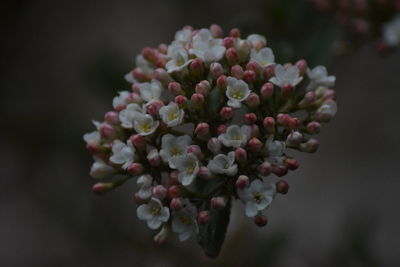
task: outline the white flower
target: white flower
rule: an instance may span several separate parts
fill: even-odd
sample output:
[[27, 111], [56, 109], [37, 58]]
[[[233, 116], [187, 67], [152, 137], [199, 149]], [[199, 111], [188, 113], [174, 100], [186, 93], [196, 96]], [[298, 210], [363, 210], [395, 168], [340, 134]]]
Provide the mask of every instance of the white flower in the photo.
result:
[[275, 68], [275, 77], [271, 77], [269, 81], [281, 87], [285, 85], [290, 85], [294, 87], [295, 86], [300, 82], [302, 81], [303, 77], [299, 77], [299, 70], [296, 66], [292, 66], [288, 67], [285, 71], [285, 69], [282, 65], [278, 64]]
[[311, 70], [307, 68], [307, 74], [310, 80], [310, 84], [307, 86], [307, 90], [311, 90], [316, 88], [319, 86], [328, 86], [326, 87], [334, 86], [335, 81], [336, 77], [334, 76], [328, 76], [327, 71], [325, 66], [317, 66]]
[[247, 83], [242, 80], [237, 80], [236, 78], [232, 77], [228, 77], [227, 80], [227, 86], [226, 95], [229, 100], [228, 100], [227, 104], [232, 107], [237, 108], [241, 107], [241, 102], [247, 99], [251, 91], [250, 91]]
[[125, 145], [125, 143], [120, 141], [121, 140], [116, 140], [112, 146], [112, 150], [113, 154], [110, 158], [110, 161], [117, 164], [122, 164], [121, 168], [126, 169], [127, 169], [130, 164], [134, 162], [135, 158], [135, 149], [131, 141], [129, 139]]
[[99, 178], [97, 179], [103, 178], [115, 172], [115, 169], [108, 165], [102, 160], [99, 158], [94, 158], [95, 160], [91, 167], [90, 174], [93, 178]]
[[95, 126], [97, 130], [89, 133], [84, 134], [83, 138], [86, 143], [99, 143], [101, 139], [99, 131], [100, 126], [100, 122], [96, 121], [92, 121], [92, 122]]
[[316, 116], [319, 117], [329, 119], [334, 117], [337, 111], [337, 105], [335, 101], [334, 101], [329, 100], [325, 102], [317, 109], [316, 114]]
[[218, 61], [223, 58], [226, 48], [222, 44], [222, 39], [217, 39], [212, 36], [211, 32], [207, 29], [202, 29], [193, 37], [192, 46], [189, 52], [195, 55], [201, 59], [205, 62], [209, 62]]
[[383, 39], [388, 45], [392, 46], [396, 46], [400, 44], [400, 15], [397, 15], [396, 17], [389, 22], [384, 25], [383, 28]]
[[160, 200], [152, 197], [149, 203], [140, 205], [137, 209], [137, 215], [140, 220], [146, 220], [147, 222], [148, 227], [154, 230], [155, 229], [159, 228], [163, 222], [167, 222], [170, 216], [169, 208], [167, 207], [162, 206], [162, 204]]
[[143, 109], [137, 104], [133, 103], [134, 104], [128, 104], [126, 107], [126, 108], [119, 112], [119, 119], [121, 123], [121, 126], [125, 128], [133, 128], [133, 124], [135, 115], [137, 113], [144, 113]]
[[164, 106], [159, 109], [159, 113], [161, 118], [165, 124], [169, 127], [173, 127], [178, 125], [182, 123], [185, 114], [183, 110], [179, 108], [177, 104], [173, 102], [171, 102], [166, 106]]
[[265, 46], [267, 42], [265, 37], [261, 35], [257, 34], [251, 34], [247, 37], [247, 41], [249, 41], [253, 47], [258, 43], [256, 42], [262, 42]]
[[168, 162], [171, 169], [176, 167], [173, 163], [172, 159], [175, 157], [180, 156], [186, 154], [187, 147], [191, 144], [192, 140], [190, 136], [188, 135], [187, 135], [176, 137], [170, 134], [166, 134], [162, 137], [161, 142], [161, 146], [160, 155], [164, 162]]
[[258, 51], [257, 51], [254, 49], [251, 50], [250, 59], [250, 61], [254, 61], [257, 63], [263, 68], [274, 63], [275, 58], [272, 50], [273, 49], [265, 47]]
[[245, 212], [246, 216], [251, 217], [256, 216], [258, 212], [263, 210], [268, 207], [271, 203], [276, 194], [276, 189], [274, 185], [267, 186], [260, 181], [261, 180], [256, 179], [249, 186], [242, 190], [238, 190], [238, 194], [241, 200], [245, 202]]
[[213, 159], [214, 160], [210, 160], [207, 166], [208, 169], [212, 172], [216, 174], [227, 174], [228, 176], [232, 176], [236, 174], [237, 172], [237, 164], [234, 164], [235, 158], [235, 152], [232, 151], [227, 154], [229, 155], [220, 154], [216, 155]]
[[196, 209], [193, 205], [189, 205], [179, 211], [172, 214], [172, 231], [176, 233], [178, 233], [178, 237], [180, 241], [184, 241], [188, 239], [191, 235], [194, 231], [194, 233], [198, 233], [198, 227], [196, 219], [197, 215]]
[[244, 125], [240, 127], [237, 125], [232, 125], [227, 128], [226, 132], [218, 136], [218, 140], [222, 142], [226, 147], [233, 147], [237, 148], [246, 144], [249, 139], [251, 135], [251, 127], [247, 125]]
[[271, 164], [276, 165], [282, 165], [284, 159], [283, 155], [285, 151], [286, 146], [285, 142], [280, 141], [278, 140], [274, 140], [274, 136], [272, 134], [267, 140], [265, 146], [269, 156], [266, 160], [268, 160]]
[[141, 176], [140, 176], [137, 181], [137, 184], [141, 186], [140, 190], [138, 192], [138, 196], [142, 199], [147, 199], [151, 197], [152, 193], [152, 183], [153, 179], [151, 175], [146, 174]]
[[[145, 60], [141, 54], [139, 54], [136, 58], [136, 67], [140, 68], [146, 75], [151, 76], [154, 70], [154, 68], [153, 64], [152, 64], [146, 60]], [[125, 79], [127, 82], [134, 83], [135, 81], [135, 80], [132, 75], [132, 71], [125, 75]]]
[[173, 41], [171, 45], [173, 46], [177, 46], [178, 45], [182, 47], [186, 47], [188, 45], [192, 38], [192, 31], [188, 29], [183, 29], [178, 31], [177, 31], [175, 35], [175, 38], [174, 43]]
[[149, 135], [155, 132], [155, 131], [159, 125], [159, 121], [154, 121], [153, 117], [152, 116], [147, 114], [136, 113], [134, 114], [133, 115], [133, 121], [134, 125], [133, 126], [136, 132], [140, 135], [144, 136]]
[[118, 106], [123, 105], [127, 105], [128, 103], [128, 99], [130, 95], [131, 94], [127, 91], [122, 91], [118, 93], [119, 95], [114, 97], [112, 103], [112, 104], [115, 110]]
[[171, 58], [166, 64], [166, 68], [169, 73], [171, 73], [175, 71], [180, 71], [186, 67], [192, 60], [189, 60], [188, 55], [186, 49], [185, 49], [181, 47], [173, 47], [172, 51], [170, 52], [169, 57]]
[[189, 154], [185, 154], [180, 156], [174, 157], [171, 159], [172, 163], [179, 172], [178, 176], [178, 180], [182, 185], [187, 186], [191, 184], [194, 180], [199, 170], [199, 162], [195, 155], [194, 155], [190, 153]]
[[145, 82], [147, 83], [141, 83], [139, 86], [140, 94], [143, 100], [147, 102], [149, 102], [153, 100], [159, 100], [160, 97], [162, 92], [163, 88], [161, 84], [158, 80], [152, 78], [151, 83]]

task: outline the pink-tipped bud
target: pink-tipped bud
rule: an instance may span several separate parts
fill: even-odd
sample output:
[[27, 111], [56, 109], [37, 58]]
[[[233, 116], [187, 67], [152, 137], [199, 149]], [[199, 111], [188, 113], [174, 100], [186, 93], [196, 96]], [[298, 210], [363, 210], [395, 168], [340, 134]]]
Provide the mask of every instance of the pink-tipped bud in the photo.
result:
[[136, 82], [132, 84], [131, 89], [132, 87], [132, 92], [138, 94], [140, 94], [140, 85], [142, 84], [138, 83], [136, 83]]
[[281, 94], [283, 98], [287, 98], [293, 94], [295, 88], [290, 84], [286, 84], [281, 87]]
[[94, 142], [90, 142], [86, 144], [86, 149], [92, 154], [96, 154], [100, 152], [101, 151], [101, 147], [98, 143]]
[[235, 48], [230, 48], [226, 50], [225, 57], [229, 65], [234, 65], [239, 63], [240, 59], [239, 55]]
[[299, 118], [290, 118], [290, 119], [287, 126], [291, 129], [297, 129], [301, 126], [301, 122]]
[[201, 224], [205, 224], [209, 222], [210, 216], [209, 211], [203, 210], [198, 213], [198, 222]]
[[130, 138], [130, 140], [135, 147], [140, 150], [144, 150], [146, 148], [147, 142], [144, 136], [143, 136], [136, 134], [137, 135], [132, 135]]
[[227, 125], [222, 124], [218, 126], [217, 129], [217, 134], [219, 135], [225, 133], [227, 127], [225, 126]]
[[302, 60], [297, 61], [295, 65], [300, 71], [300, 75], [302, 75], [306, 72], [307, 68], [308, 64], [307, 66], [307, 61], [304, 59], [300, 59]]
[[221, 64], [217, 62], [213, 62], [212, 64], [211, 62], [210, 68], [210, 72], [211, 76], [215, 79], [217, 78], [224, 73], [224, 72], [223, 68]]
[[199, 58], [195, 58], [190, 64], [189, 66], [191, 73], [195, 75], [199, 75], [203, 74], [204, 70], [205, 69], [203, 60], [202, 60]]
[[199, 136], [205, 136], [209, 133], [210, 127], [209, 129], [209, 124], [207, 123], [199, 123], [196, 127], [194, 133]]
[[254, 217], [254, 223], [259, 227], [263, 227], [267, 225], [268, 221], [267, 217], [261, 214], [259, 214]]
[[144, 166], [140, 163], [133, 163], [129, 165], [127, 170], [130, 174], [134, 175], [138, 175], [144, 172]]
[[311, 91], [310, 91], [305, 94], [303, 99], [298, 104], [300, 108], [305, 108], [309, 106], [314, 103], [315, 99], [316, 101], [316, 96], [315, 92]]
[[262, 176], [267, 176], [271, 173], [272, 169], [272, 168], [271, 164], [267, 161], [263, 162], [263, 163], [259, 165], [257, 169], [259, 174]]
[[233, 65], [231, 68], [231, 76], [235, 77], [237, 79], [242, 79], [243, 77], [244, 72], [243, 68], [239, 65]]
[[227, 49], [234, 47], [235, 43], [235, 38], [229, 37], [227, 37], [223, 39], [223, 44], [226, 48]]
[[247, 158], [247, 154], [246, 150], [240, 147], [235, 150], [235, 158], [236, 162], [241, 163], [242, 163], [246, 162]]
[[168, 46], [165, 44], [161, 43], [157, 48], [157, 51], [162, 54], [167, 54]]
[[187, 149], [187, 153], [191, 153], [195, 155], [199, 160], [203, 159], [204, 156], [201, 150], [200, 146], [196, 145], [190, 145]]
[[214, 209], [219, 210], [225, 207], [227, 203], [226, 200], [226, 198], [221, 196], [216, 196], [218, 197], [212, 197], [211, 200], [211, 207]]
[[313, 153], [314, 153], [318, 150], [319, 146], [319, 141], [315, 139], [311, 139], [306, 142], [307, 143], [302, 143], [300, 146], [300, 150], [304, 152]]
[[265, 67], [263, 72], [264, 80], [267, 81], [272, 77], [274, 76], [275, 72], [274, 68], [276, 67], [272, 65], [268, 65], [270, 66]]
[[204, 103], [205, 100], [203, 95], [199, 93], [194, 93], [191, 97], [191, 101], [192, 101], [196, 108], [201, 108]]
[[298, 147], [303, 140], [303, 136], [300, 132], [296, 131], [292, 131], [287, 137], [286, 142], [288, 146], [294, 147]]
[[224, 75], [220, 75], [218, 78], [216, 83], [218, 88], [223, 91], [225, 91], [227, 87], [227, 77]]
[[201, 166], [199, 169], [199, 170], [198, 174], [199, 178], [206, 180], [208, 180], [212, 178], [213, 176], [209, 169], [205, 166]]
[[214, 38], [222, 38], [223, 36], [223, 31], [221, 27], [220, 26], [216, 24], [213, 24], [210, 26], [210, 30]]
[[146, 157], [150, 165], [156, 167], [154, 166], [159, 166], [161, 162], [161, 158], [159, 153], [157, 149], [153, 149], [148, 153]]
[[250, 70], [257, 74], [259, 74], [261, 70], [259, 64], [253, 61], [249, 62], [246, 66], [246, 70]]
[[145, 199], [141, 198], [138, 192], [134, 193], [133, 197], [133, 201], [138, 205], [140, 205], [145, 203], [149, 200], [147, 199]]
[[232, 118], [234, 113], [233, 108], [226, 106], [222, 108], [220, 112], [220, 115], [223, 119], [228, 120]]
[[231, 30], [229, 34], [230, 37], [239, 38], [240, 36], [240, 30], [238, 28], [235, 28], [231, 29]]
[[265, 117], [263, 121], [263, 125], [268, 132], [269, 133], [271, 133], [275, 132], [275, 119], [272, 117]]
[[250, 84], [255, 82], [256, 80], [256, 73], [254, 71], [250, 70], [246, 70], [245, 72], [244, 70], [243, 79], [244, 81]]
[[181, 108], [186, 108], [188, 103], [188, 99], [185, 96], [179, 95], [175, 97], [174, 102]]
[[249, 186], [249, 177], [245, 175], [240, 175], [237, 180], [235, 184], [235, 185], [237, 189], [241, 189], [241, 190]]
[[157, 198], [162, 200], [163, 199], [167, 196], [167, 190], [164, 186], [160, 185], [156, 185], [158, 186], [153, 187], [152, 192], [153, 197]]
[[256, 152], [260, 151], [263, 145], [261, 141], [258, 138], [254, 137], [249, 140], [247, 145], [248, 149], [252, 152]]
[[290, 122], [291, 118], [288, 114], [285, 114], [281, 113], [277, 115], [277, 121], [279, 125], [284, 126], [288, 126]]
[[171, 229], [170, 226], [166, 225], [164, 225], [159, 233], [155, 236], [153, 240], [157, 245], [161, 245], [165, 244], [169, 237], [171, 233]]
[[173, 82], [173, 80], [169, 74], [165, 69], [159, 68], [155, 70], [154, 70], [153, 74], [153, 78], [158, 80], [159, 81], [165, 86], [166, 86], [171, 82]]
[[278, 180], [280, 181], [276, 182], [276, 191], [281, 194], [287, 194], [289, 189], [289, 185], [286, 181], [282, 180]]
[[182, 209], [183, 208], [183, 204], [180, 198], [172, 198], [170, 202], [169, 208], [170, 207], [172, 211], [178, 211]]
[[296, 159], [292, 158], [287, 158], [285, 161], [285, 166], [290, 170], [296, 170], [299, 166], [298, 161]]
[[251, 137], [257, 137], [259, 134], [259, 128], [257, 124], [252, 124], [251, 126], [250, 124], [251, 130]]
[[276, 165], [274, 167], [273, 165], [272, 172], [279, 177], [281, 177], [287, 174], [288, 172], [288, 168], [286, 166]]
[[255, 113], [246, 113], [245, 115], [244, 113], [243, 119], [246, 124], [253, 124], [257, 121], [257, 117]]
[[274, 85], [272, 83], [268, 82], [264, 84], [263, 83], [262, 89], [261, 87], [260, 93], [263, 99], [270, 99], [272, 96], [274, 92]]
[[143, 100], [140, 96], [139, 93], [134, 92], [130, 94], [128, 98], [129, 103], [133, 103], [140, 104], [144, 101]]
[[209, 139], [207, 144], [207, 148], [214, 154], [218, 154], [221, 150], [221, 142], [217, 139], [219, 138], [213, 137]]
[[162, 101], [158, 100], [155, 100], [150, 103], [152, 104], [147, 105], [146, 109], [147, 113], [155, 117], [157, 117], [159, 116], [159, 112], [160, 108], [164, 106], [164, 103]]
[[168, 196], [171, 198], [177, 198], [184, 197], [185, 195], [185, 188], [181, 185], [173, 185], [168, 188]]
[[313, 121], [309, 122], [306, 126], [306, 129], [309, 134], [318, 134], [320, 131], [321, 127], [320, 123], [319, 123], [315, 121]]
[[99, 195], [103, 194], [113, 189], [114, 188], [114, 184], [112, 183], [97, 183], [93, 185], [92, 190], [95, 193]]
[[139, 82], [145, 82], [150, 81], [150, 77], [145, 73], [144, 72], [141, 68], [135, 68], [132, 72], [132, 74], [135, 80], [137, 80]]
[[100, 134], [103, 139], [113, 139], [117, 137], [118, 133], [114, 127], [108, 123], [105, 122], [100, 125]]
[[207, 95], [209, 92], [211, 88], [211, 87], [210, 83], [206, 80], [204, 80], [202, 81], [196, 85], [195, 90], [195, 92], [203, 95]]
[[183, 90], [182, 89], [181, 84], [177, 82], [170, 82], [168, 85], [168, 91], [172, 94], [176, 96], [176, 95], [180, 95], [184, 94]]
[[254, 108], [258, 106], [259, 106], [260, 102], [260, 100], [259, 96], [255, 93], [250, 93], [247, 99], [246, 100], [247, 105], [252, 108]]
[[330, 99], [335, 100], [336, 98], [336, 91], [331, 89], [327, 90], [324, 94], [322, 98], [327, 100]]
[[150, 47], [146, 47], [142, 49], [142, 55], [146, 60], [154, 63], [156, 59], [156, 55], [155, 51], [151, 48]]
[[119, 118], [119, 117], [118, 113], [113, 111], [110, 111], [105, 114], [104, 118], [106, 122], [112, 125], [115, 125], [120, 123]]

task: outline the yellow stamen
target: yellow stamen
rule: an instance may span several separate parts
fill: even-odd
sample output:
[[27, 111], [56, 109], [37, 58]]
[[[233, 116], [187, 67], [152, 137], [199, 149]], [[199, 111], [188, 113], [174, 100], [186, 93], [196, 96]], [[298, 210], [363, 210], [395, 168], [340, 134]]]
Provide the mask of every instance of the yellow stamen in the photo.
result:
[[243, 94], [240, 90], [236, 89], [233, 89], [230, 93], [231, 97], [235, 99], [241, 99], [243, 98]]
[[256, 192], [253, 196], [254, 200], [257, 202], [259, 202], [264, 199], [264, 197], [260, 192]]
[[159, 214], [159, 213], [161, 209], [159, 207], [153, 206], [152, 205], [151, 210], [152, 215], [156, 215]]
[[139, 125], [139, 129], [144, 132], [146, 132], [146, 133], [151, 131], [151, 124], [146, 122], [144, 123], [143, 123]]
[[178, 147], [174, 147], [170, 149], [170, 154], [173, 156], [181, 155], [181, 149]]
[[168, 116], [168, 120], [171, 121], [179, 117], [177, 116], [179, 115], [178, 112], [175, 112], [173, 113]]
[[191, 162], [187, 168], [187, 170], [186, 168], [187, 173], [191, 174], [193, 173], [196, 166], [195, 162]]
[[180, 216], [179, 219], [182, 223], [186, 224], [190, 224], [192, 223], [191, 219], [187, 216]]

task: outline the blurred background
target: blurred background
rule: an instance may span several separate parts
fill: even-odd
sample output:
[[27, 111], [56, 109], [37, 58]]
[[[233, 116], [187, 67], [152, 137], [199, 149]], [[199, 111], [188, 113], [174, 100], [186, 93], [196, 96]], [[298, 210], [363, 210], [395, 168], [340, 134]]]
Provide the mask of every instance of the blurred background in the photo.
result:
[[[207, 0], [192, 2], [183, 0], [123, 1], [1, 1], [1, 75], [0, 198], [0, 266], [206, 266], [394, 266], [400, 266], [400, 248], [399, 179], [398, 170], [400, 143], [399, 138], [400, 50], [381, 56], [370, 41], [363, 43], [348, 55], [339, 57], [333, 49], [341, 37], [341, 30], [326, 13], [317, 12], [306, 0], [258, 1], [217, 1]], [[235, 203], [227, 239], [218, 260], [207, 260], [193, 238], [181, 244], [175, 236], [164, 246], [158, 247], [151, 241], [155, 233], [136, 218], [136, 206], [131, 199], [136, 185], [132, 182], [100, 198], [91, 192], [93, 181], [88, 173], [92, 158], [86, 150], [82, 135], [93, 130], [91, 119], [101, 120], [104, 113], [111, 108], [111, 101], [116, 92], [129, 88], [122, 76], [133, 68], [135, 56], [146, 46], [155, 47], [160, 43], [170, 43], [177, 30], [188, 24], [197, 28], [208, 27], [213, 23], [221, 24], [226, 33], [233, 27], [239, 27], [244, 35], [257, 32], [265, 35], [279, 62], [306, 58], [312, 66], [326, 64], [329, 74], [336, 75], [339, 112], [332, 122], [324, 127], [318, 138], [322, 144], [316, 154], [298, 154], [300, 168], [286, 177], [291, 186], [289, 195], [278, 197], [268, 211], [269, 225], [260, 229], [244, 216], [242, 205]]]

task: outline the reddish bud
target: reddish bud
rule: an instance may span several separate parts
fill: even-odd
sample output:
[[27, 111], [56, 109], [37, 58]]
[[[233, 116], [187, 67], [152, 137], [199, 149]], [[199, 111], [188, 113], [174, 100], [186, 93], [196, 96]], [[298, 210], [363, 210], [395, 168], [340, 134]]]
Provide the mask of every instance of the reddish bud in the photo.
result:
[[202, 94], [198, 93], [194, 93], [191, 97], [191, 100], [196, 107], [197, 108], [201, 108], [201, 107], [203, 104], [205, 100], [204, 101], [204, 96]]
[[153, 149], [148, 153], [146, 157], [151, 166], [159, 166], [161, 162], [161, 158], [159, 153], [157, 149]]
[[246, 124], [253, 124], [257, 121], [257, 117], [255, 113], [246, 113], [248, 114], [244, 114], [243, 119]]
[[198, 175], [201, 179], [208, 180], [213, 177], [213, 176], [209, 169], [205, 166], [201, 166], [199, 169]]
[[207, 95], [211, 88], [211, 87], [210, 83], [206, 80], [204, 80], [202, 81], [196, 85], [195, 89], [196, 93], [202, 94], [203, 95]]
[[265, 67], [263, 72], [264, 80], [268, 81], [271, 77], [273, 77], [275, 73], [274, 66], [275, 65], [270, 65], [266, 67]]
[[302, 59], [298, 61], [297, 61], [295, 65], [300, 71], [300, 75], [302, 75], [306, 72], [307, 68], [308, 64], [307, 66], [307, 61], [303, 59]]
[[211, 200], [211, 207], [214, 209], [219, 210], [225, 207], [227, 203], [226, 202], [226, 198], [221, 196], [216, 196], [218, 197], [212, 197]]
[[294, 87], [290, 84], [286, 84], [281, 87], [281, 93], [283, 98], [287, 98], [291, 96], [294, 92]]
[[184, 197], [185, 190], [183, 186], [181, 185], [173, 185], [168, 188], [168, 196], [171, 198], [175, 198]]
[[167, 190], [164, 186], [160, 185], [156, 185], [158, 186], [153, 187], [152, 192], [153, 197], [157, 198], [162, 200], [163, 199], [167, 196]]
[[292, 158], [288, 158], [285, 160], [285, 164], [289, 170], [294, 170], [298, 168], [299, 166], [298, 161], [296, 159]]
[[170, 83], [174, 81], [173, 80], [169, 74], [165, 69], [161, 68], [157, 68], [153, 73], [153, 78], [159, 81], [165, 86], [166, 86]]
[[251, 130], [251, 137], [257, 137], [259, 134], [259, 128], [257, 124], [252, 124], [251, 126], [250, 124]]
[[241, 163], [245, 162], [247, 159], [247, 154], [246, 150], [240, 147], [235, 150], [235, 156], [236, 162]]
[[172, 94], [176, 96], [176, 95], [180, 95], [184, 94], [184, 93], [181, 87], [181, 84], [177, 82], [170, 82], [168, 85], [168, 91]]
[[199, 136], [204, 136], [208, 134], [210, 129], [209, 128], [209, 124], [207, 123], [199, 123], [196, 127], [194, 133]]
[[250, 70], [246, 70], [245, 72], [244, 70], [243, 79], [244, 81], [250, 84], [255, 82], [256, 80], [256, 73], [254, 71]]
[[115, 128], [111, 125], [105, 122], [100, 125], [100, 127], [99, 131], [102, 138], [107, 139], [114, 139], [118, 134]]
[[146, 109], [147, 113], [155, 117], [158, 117], [159, 115], [159, 109], [165, 104], [161, 101], [159, 100], [155, 100], [150, 103], [152, 104], [147, 105]]
[[285, 166], [281, 166], [275, 165], [274, 167], [273, 165], [272, 172], [279, 177], [281, 177], [287, 174], [288, 172], [288, 168]]
[[242, 79], [243, 77], [244, 72], [242, 67], [239, 65], [233, 65], [231, 68], [231, 76], [235, 77], [237, 79]]
[[214, 154], [218, 154], [221, 150], [221, 142], [217, 139], [219, 138], [213, 137], [209, 139], [207, 144], [207, 148]]
[[260, 93], [263, 99], [267, 99], [271, 98], [274, 92], [274, 85], [272, 83], [268, 82], [266, 83], [262, 86], [262, 87], [260, 91]]
[[231, 30], [229, 34], [230, 37], [239, 38], [240, 36], [240, 30], [238, 28], [235, 28], [231, 29]]
[[147, 142], [144, 136], [143, 136], [136, 134], [137, 135], [132, 135], [130, 138], [130, 140], [135, 147], [140, 150], [144, 150], [146, 148]]
[[223, 39], [223, 44], [226, 48], [227, 49], [234, 47], [235, 43], [235, 38], [229, 37], [227, 37]]
[[283, 194], [287, 194], [289, 189], [289, 185], [286, 181], [282, 180], [278, 180], [280, 181], [276, 182], [276, 189], [278, 193]]
[[248, 142], [247, 146], [249, 150], [253, 152], [257, 152], [260, 151], [263, 145], [261, 141], [258, 138], [254, 137], [252, 138], [248, 141]]
[[285, 114], [281, 113], [277, 115], [277, 120], [278, 124], [282, 125], [280, 126], [285, 126], [289, 125], [291, 118], [288, 114]]
[[220, 112], [220, 115], [223, 119], [228, 120], [232, 118], [233, 117], [233, 113], [234, 113], [232, 108], [227, 106], [226, 106], [222, 108]]
[[264, 162], [258, 166], [258, 174], [259, 172], [260, 176], [264, 176], [264, 177], [269, 175], [271, 172], [272, 168], [271, 164], [267, 161]]
[[174, 102], [181, 108], [186, 108], [187, 106], [188, 100], [185, 96], [179, 95], [175, 97]]
[[130, 174], [134, 175], [138, 175], [142, 173], [143, 173], [144, 169], [143, 165], [140, 163], [133, 163], [129, 165], [127, 170]]
[[145, 60], [146, 58], [146, 60], [154, 63], [156, 59], [156, 55], [155, 51], [152, 48], [146, 47], [142, 49], [142, 55]]
[[147, 202], [147, 199], [143, 199], [140, 197], [138, 192], [134, 193], [133, 197], [133, 201], [138, 205], [139, 205], [143, 204]]
[[167, 54], [168, 47], [167, 45], [162, 43], [162, 44], [159, 45], [157, 49], [158, 52], [162, 54]]
[[300, 144], [303, 140], [303, 136], [300, 132], [296, 131], [292, 131], [287, 137], [286, 141], [287, 145], [291, 146], [292, 147], [296, 147], [300, 145]]
[[191, 62], [189, 67], [192, 74], [197, 75], [201, 75], [204, 71], [204, 65], [203, 61], [199, 58], [196, 58]]
[[211, 62], [210, 68], [210, 72], [211, 76], [215, 79], [217, 78], [224, 73], [224, 72], [223, 68], [221, 64], [217, 62], [213, 62], [212, 64]]
[[304, 152], [313, 153], [314, 153], [318, 150], [319, 146], [319, 141], [315, 139], [311, 139], [306, 142], [307, 143], [302, 143], [300, 146], [300, 150]]
[[172, 211], [178, 211], [182, 209], [183, 205], [183, 204], [180, 198], [172, 198], [170, 202], [169, 208], [170, 207]]
[[118, 113], [113, 111], [110, 111], [106, 113], [104, 117], [105, 121], [110, 124], [118, 124], [120, 123], [119, 118], [119, 117]]
[[235, 48], [230, 48], [226, 50], [225, 56], [227, 61], [229, 65], [234, 65], [239, 63], [240, 59], [239, 55]]
[[191, 153], [195, 155], [200, 161], [204, 156], [201, 150], [200, 146], [196, 145], [190, 145], [187, 149], [187, 153]]
[[275, 130], [275, 119], [272, 117], [265, 117], [263, 121], [263, 125], [269, 133], [273, 133]]
[[225, 133], [227, 127], [225, 126], [227, 125], [222, 124], [218, 126], [217, 129], [217, 134], [219, 135]]
[[218, 78], [216, 83], [218, 88], [223, 91], [225, 91], [227, 86], [227, 77], [224, 75], [220, 75]]
[[248, 176], [244, 175], [240, 175], [237, 180], [235, 184], [236, 188], [239, 189], [243, 189], [247, 187], [248, 187], [249, 183], [249, 179]]
[[262, 227], [266, 226], [268, 222], [267, 217], [261, 214], [259, 214], [254, 217], [254, 222], [257, 226]]
[[99, 195], [103, 194], [113, 189], [114, 188], [114, 184], [112, 183], [97, 183], [93, 185], [92, 190], [95, 193]]
[[210, 30], [214, 38], [222, 38], [223, 36], [223, 31], [221, 27], [220, 26], [216, 24], [213, 24], [210, 26]]
[[210, 216], [209, 211], [203, 210], [198, 213], [198, 221], [200, 224], [204, 224], [208, 223], [208, 222], [210, 218]]
[[306, 129], [309, 134], [318, 134], [320, 131], [321, 127], [320, 123], [319, 123], [315, 121], [313, 121], [309, 122], [306, 126]]
[[246, 100], [247, 105], [252, 108], [254, 108], [258, 106], [259, 106], [260, 102], [260, 100], [259, 96], [255, 93], [250, 93], [247, 99]]
[[254, 72], [255, 74], [259, 74], [261, 70], [259, 64], [253, 61], [249, 62], [246, 66], [246, 70], [250, 70]]

